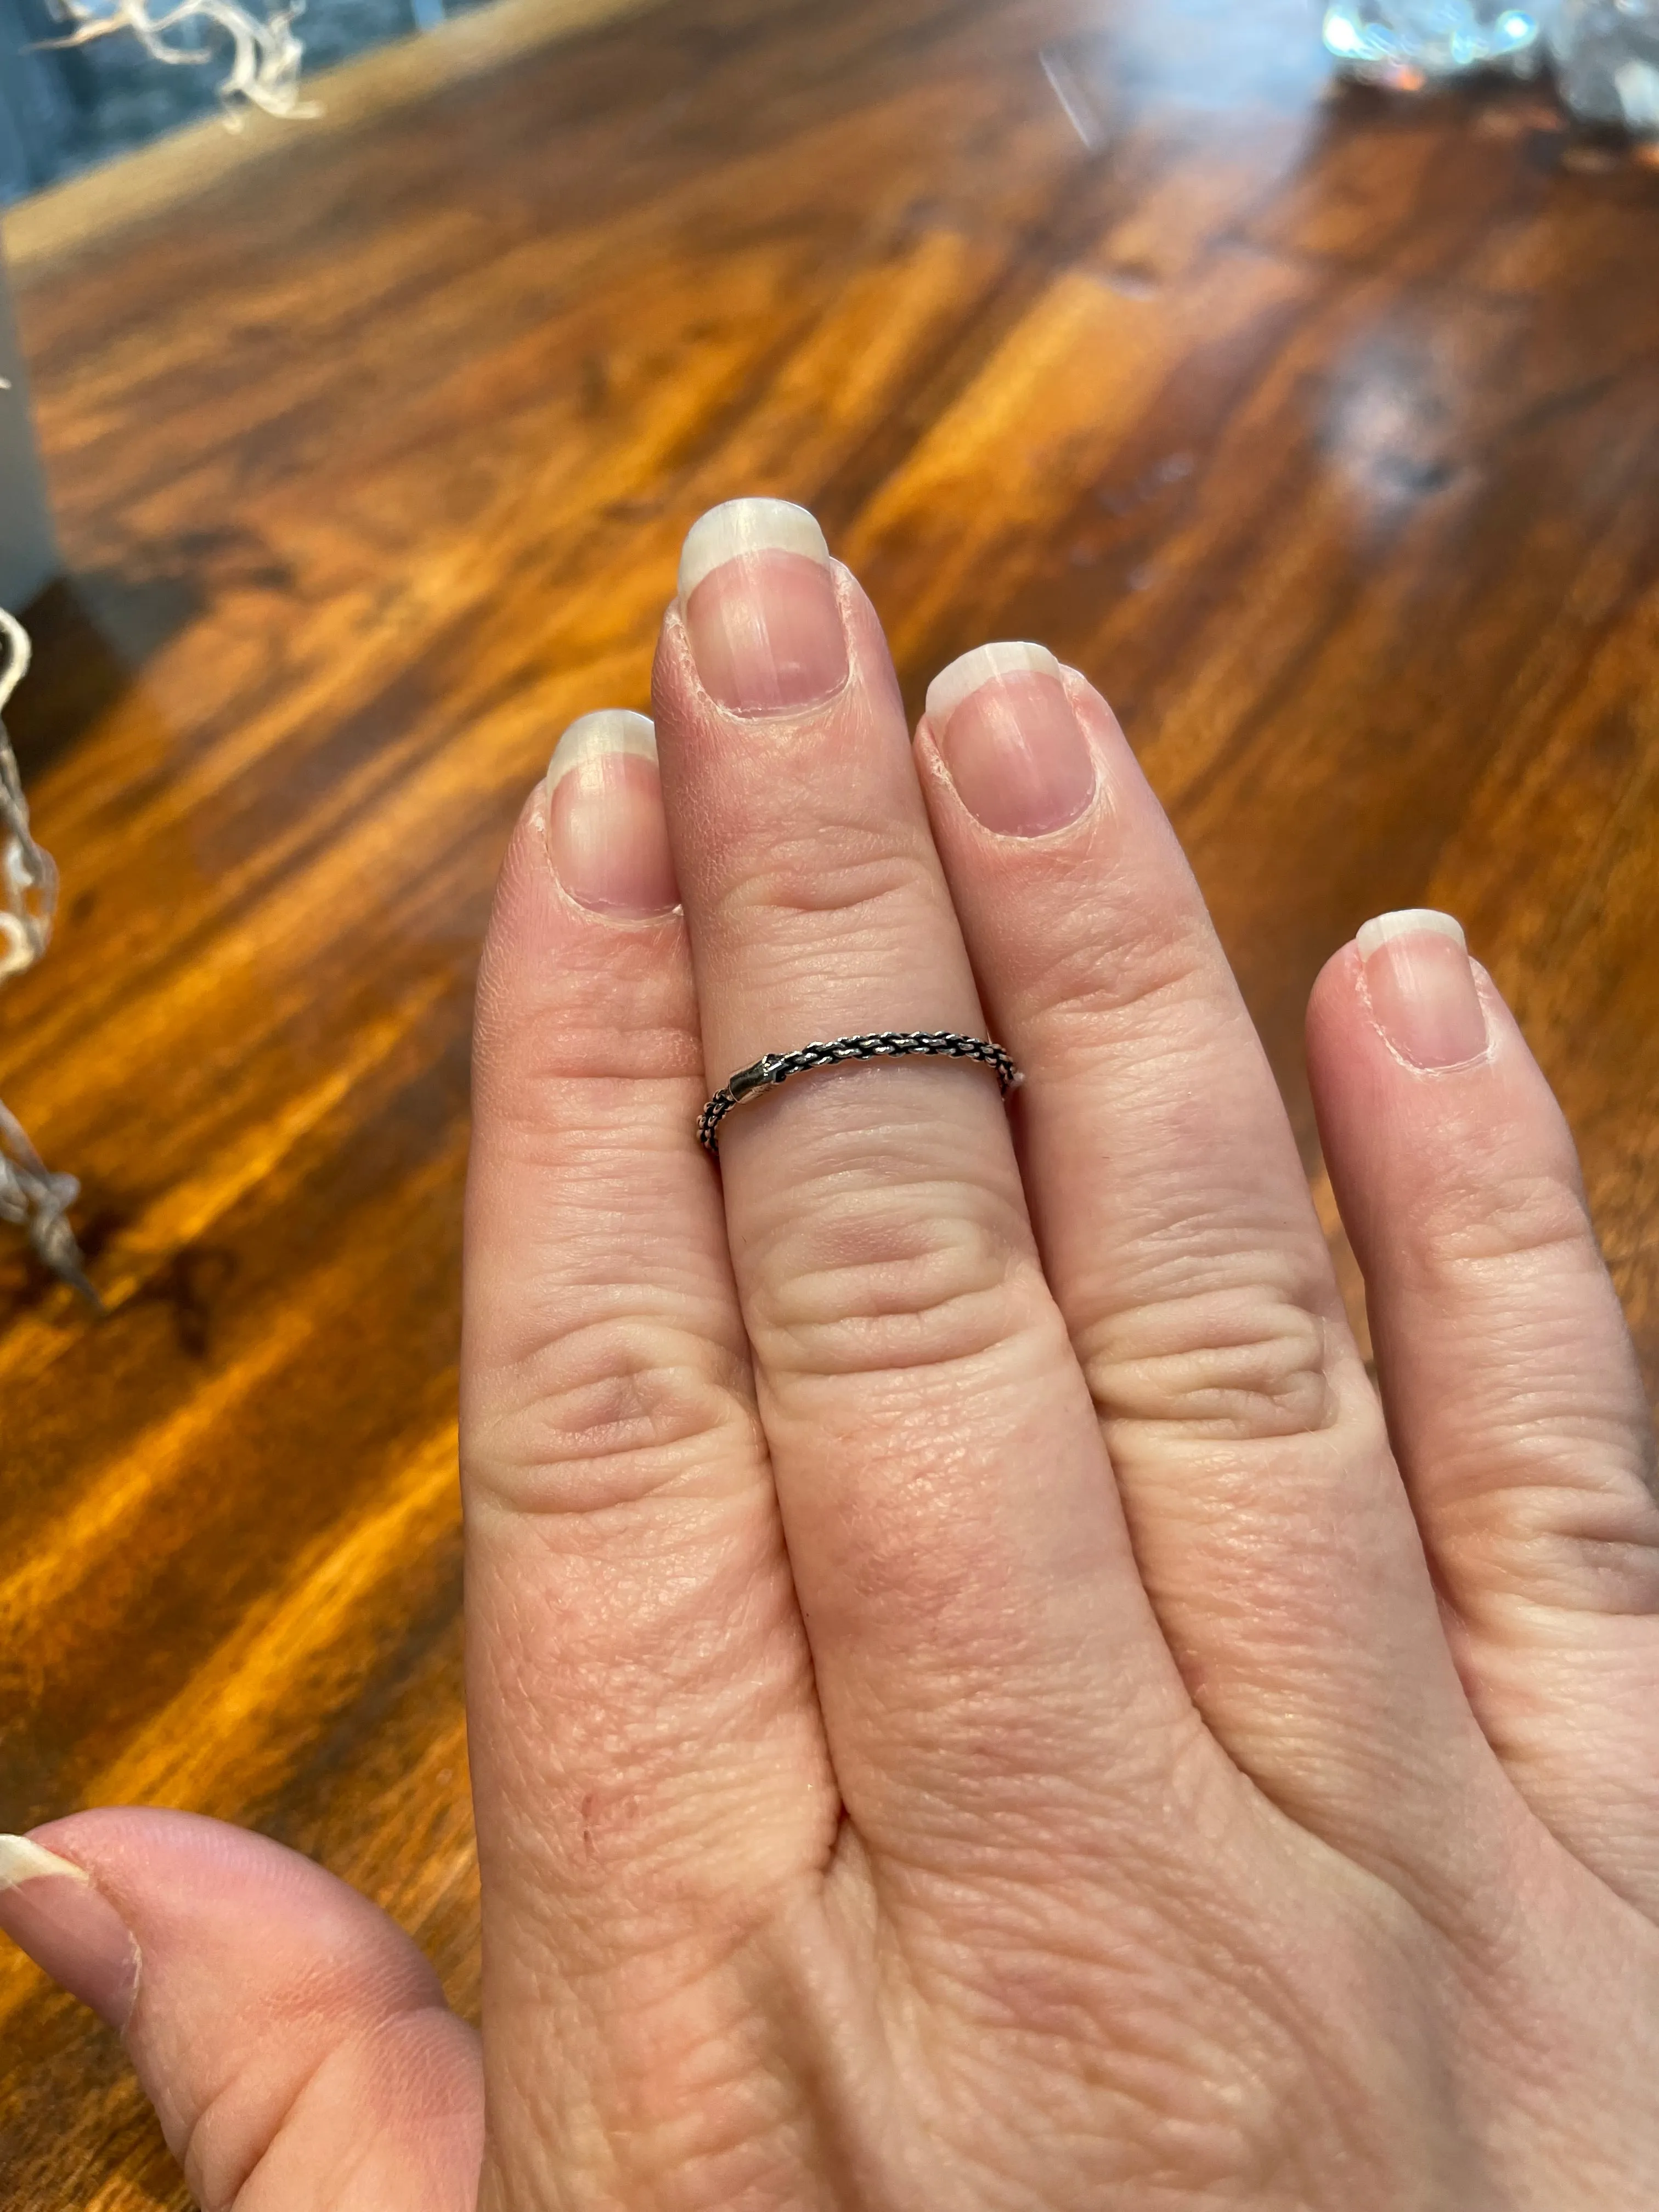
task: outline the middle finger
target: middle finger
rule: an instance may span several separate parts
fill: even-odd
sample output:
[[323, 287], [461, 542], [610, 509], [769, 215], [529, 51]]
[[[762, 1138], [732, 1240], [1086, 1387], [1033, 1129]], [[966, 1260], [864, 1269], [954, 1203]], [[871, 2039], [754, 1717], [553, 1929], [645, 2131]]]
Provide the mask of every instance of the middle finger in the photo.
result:
[[[1190, 1710], [1142, 1590], [1089, 1393], [1039, 1262], [996, 1081], [969, 1062], [902, 1059], [824, 1068], [741, 1108], [720, 1134], [727, 1227], [777, 1488], [832, 1753], [848, 1813], [874, 1849], [915, 1851], [917, 1819], [960, 1821], [1003, 1798], [1111, 1771], [1111, 1743]], [[874, 611], [802, 509], [748, 501], [707, 516], [686, 541], [679, 599], [666, 619], [656, 677], [659, 739], [676, 866], [690, 930], [710, 1090], [765, 1053], [887, 1029], [986, 1033], [972, 974], [925, 815], [900, 697]]]
[[[1341, 1302], [1279, 1090], [1176, 836], [1103, 699], [1040, 647], [1007, 643], [972, 652], [935, 679], [917, 744], [939, 850], [988, 1003], [1030, 1076], [1024, 1177], [1048, 1274], [1092, 1390], [1150, 1597], [1212, 1733], [1275, 1802], [1347, 1850], [1389, 1863], [1422, 1836], [1443, 1845], [1444, 1803], [1496, 1776], [1458, 1683], [1417, 1528]], [[1094, 788], [1073, 802], [1062, 784], [1066, 763], [1093, 759]]]

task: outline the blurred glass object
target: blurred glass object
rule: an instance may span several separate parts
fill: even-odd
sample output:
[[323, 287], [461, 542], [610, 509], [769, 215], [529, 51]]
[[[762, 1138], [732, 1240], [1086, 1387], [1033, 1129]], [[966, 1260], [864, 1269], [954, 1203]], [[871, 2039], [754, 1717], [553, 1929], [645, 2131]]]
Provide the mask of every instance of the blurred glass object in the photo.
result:
[[1495, 68], [1530, 75], [1543, 60], [1544, 27], [1542, 5], [1519, 6], [1494, 0], [1332, 0], [1323, 16], [1324, 46], [1348, 74], [1403, 88]]
[[1659, 0], [1559, 0], [1549, 41], [1562, 98], [1575, 114], [1588, 121], [1622, 125], [1638, 137], [1659, 138]]

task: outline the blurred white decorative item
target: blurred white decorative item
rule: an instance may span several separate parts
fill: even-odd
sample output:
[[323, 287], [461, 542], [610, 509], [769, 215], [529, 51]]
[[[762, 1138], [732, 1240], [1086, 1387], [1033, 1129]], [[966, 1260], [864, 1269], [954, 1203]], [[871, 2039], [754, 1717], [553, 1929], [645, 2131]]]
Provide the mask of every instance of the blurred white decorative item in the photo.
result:
[[[252, 105], [280, 117], [308, 113], [297, 92], [303, 49], [292, 27], [304, 0], [255, 16], [240, 0], [52, 0], [56, 12], [70, 27], [58, 45], [73, 46], [128, 33], [161, 64], [200, 64], [213, 60], [213, 43], [198, 37], [202, 25], [216, 27], [228, 43], [229, 69], [219, 88], [228, 123], [240, 125], [241, 107]], [[6, 606], [23, 606], [49, 580], [57, 565], [43, 483], [34, 448], [3, 269], [0, 264], [0, 711], [27, 671], [29, 637]], [[32, 966], [47, 947], [55, 914], [58, 883], [55, 865], [33, 839], [17, 763], [0, 720], [0, 981]], [[66, 1212], [80, 1193], [76, 1178], [48, 1170], [14, 1115], [0, 1104], [0, 1219], [21, 1226], [41, 1261], [97, 1305], [100, 1302], [87, 1278]]]
[[1573, 113], [1588, 121], [1621, 125], [1636, 137], [1659, 138], [1659, 0], [1559, 0], [1550, 33], [1550, 46], [1562, 97]]
[[54, 574], [58, 562], [42, 476], [33, 441], [23, 371], [18, 352], [3, 265], [0, 264], [0, 606], [21, 607], [33, 597]]
[[212, 45], [198, 35], [201, 25], [216, 27], [230, 43], [230, 70], [219, 88], [228, 121], [240, 128], [241, 105], [253, 106], [277, 116], [308, 115], [317, 112], [301, 102], [298, 85], [304, 49], [292, 26], [303, 10], [304, 0], [295, 0], [262, 16], [234, 0], [54, 0], [55, 11], [73, 27], [58, 44], [74, 47], [106, 37], [131, 33], [156, 61], [169, 64], [206, 64], [213, 59]]
[[52, 1173], [45, 1167], [15, 1116], [0, 1103], [0, 1219], [21, 1225], [35, 1254], [59, 1279], [72, 1286], [101, 1313], [103, 1304], [86, 1276], [81, 1251], [67, 1218], [67, 1210], [78, 1198], [80, 1186], [73, 1176]]
[[1531, 74], [1542, 60], [1544, 0], [1526, 7], [1501, 0], [1330, 0], [1322, 20], [1325, 47], [1350, 76], [1406, 88], [1495, 68]]
[[[0, 981], [32, 966], [50, 942], [58, 892], [57, 870], [49, 856], [34, 842], [15, 757], [0, 720]], [[0, 1103], [0, 1219], [21, 1225], [37, 1255], [51, 1269], [97, 1305], [100, 1303], [86, 1277], [77, 1242], [67, 1219], [67, 1211], [80, 1194], [76, 1178], [48, 1170], [14, 1115]], [[0, 711], [3, 708], [29, 666], [30, 649], [27, 635], [15, 618], [0, 610]]]
[[[56, 905], [58, 882], [54, 863], [33, 841], [17, 764], [0, 720], [0, 982], [34, 964], [49, 944]], [[31, 650], [27, 635], [15, 618], [0, 610], [0, 647], [5, 657], [0, 664], [0, 710], [4, 707], [28, 668]]]
[[[27, 604], [51, 578], [58, 565], [4, 277], [0, 265], [0, 714], [27, 671], [31, 653], [27, 634], [3, 605]], [[49, 943], [56, 905], [57, 873], [50, 857], [34, 842], [17, 764], [0, 720], [0, 981], [32, 966]], [[14, 1116], [0, 1103], [0, 1219], [20, 1226], [45, 1264], [95, 1303], [66, 1213], [79, 1193], [76, 1179], [48, 1170]]]

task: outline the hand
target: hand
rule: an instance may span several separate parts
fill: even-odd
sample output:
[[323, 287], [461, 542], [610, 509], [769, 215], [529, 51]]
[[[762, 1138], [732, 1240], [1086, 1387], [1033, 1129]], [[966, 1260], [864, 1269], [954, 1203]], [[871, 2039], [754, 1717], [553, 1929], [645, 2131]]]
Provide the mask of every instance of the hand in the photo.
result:
[[[1646, 1409], [1559, 1115], [1504, 1004], [1442, 916], [1395, 916], [1334, 956], [1313, 994], [1310, 1061], [1328, 1167], [1370, 1294], [1382, 1404], [1353, 1345], [1274, 1084], [1174, 838], [1102, 699], [1033, 648], [988, 648], [939, 678], [913, 749], [874, 612], [799, 509], [720, 509], [694, 532], [656, 670], [660, 758], [639, 718], [594, 717], [567, 734], [512, 840], [480, 983], [463, 1401], [472, 1746], [485, 1917], [483, 2059], [411, 1945], [364, 1900], [273, 1845], [173, 1814], [86, 1814], [10, 1848], [7, 1924], [115, 2021], [203, 2203], [263, 2212], [1613, 2212], [1659, 2193], [1659, 1539]], [[1027, 1073], [1011, 1120], [984, 1068], [915, 1059], [805, 1074], [726, 1121], [717, 1174], [692, 1134], [707, 1092], [763, 1051], [889, 1027], [994, 1036]]]

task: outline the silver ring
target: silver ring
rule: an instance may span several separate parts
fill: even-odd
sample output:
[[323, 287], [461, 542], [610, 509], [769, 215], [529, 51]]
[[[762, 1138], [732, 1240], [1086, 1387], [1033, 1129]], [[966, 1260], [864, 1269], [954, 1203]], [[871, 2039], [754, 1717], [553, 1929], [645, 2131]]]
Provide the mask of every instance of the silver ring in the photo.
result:
[[697, 1121], [699, 1141], [713, 1158], [719, 1156], [719, 1129], [725, 1118], [739, 1104], [782, 1084], [796, 1074], [848, 1062], [923, 1055], [963, 1059], [986, 1066], [996, 1074], [1004, 1099], [1024, 1080], [1012, 1058], [1002, 1047], [986, 1039], [950, 1032], [884, 1032], [811, 1043], [784, 1054], [768, 1054], [733, 1075], [708, 1101]]

